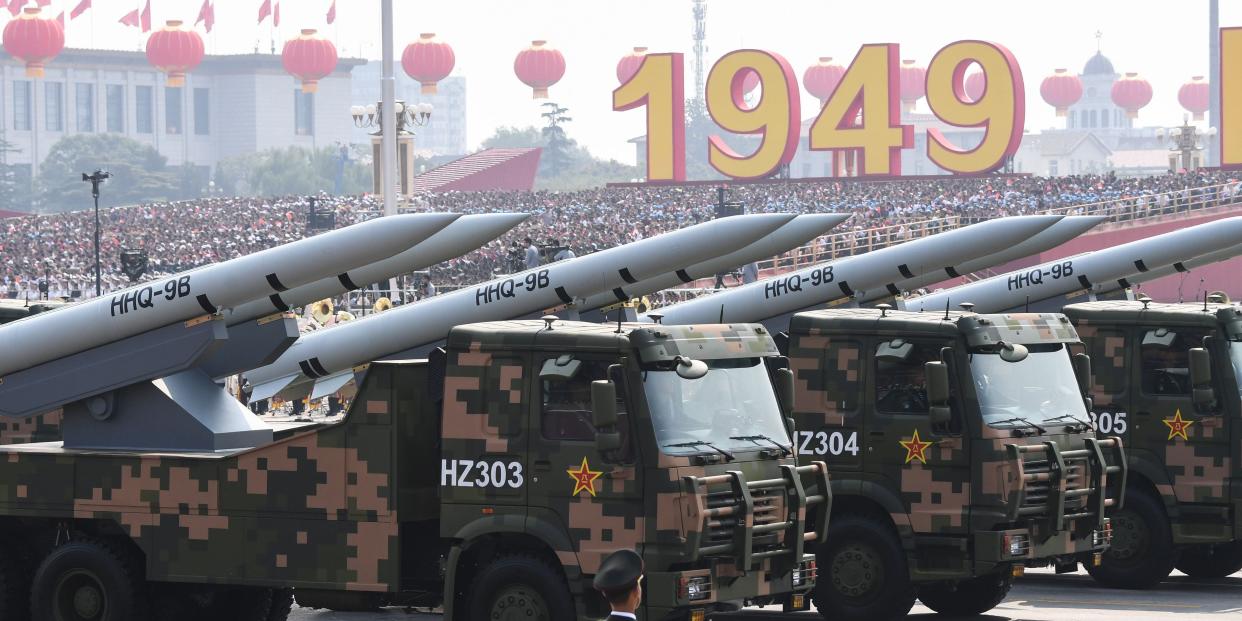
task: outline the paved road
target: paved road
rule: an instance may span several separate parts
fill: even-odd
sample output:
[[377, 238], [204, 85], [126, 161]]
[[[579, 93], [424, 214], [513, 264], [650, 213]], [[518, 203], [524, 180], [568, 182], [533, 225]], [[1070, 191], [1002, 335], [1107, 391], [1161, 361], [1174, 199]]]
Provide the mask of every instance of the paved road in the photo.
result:
[[[1242, 573], [1216, 581], [1191, 581], [1177, 572], [1158, 588], [1150, 591], [1123, 591], [1100, 588], [1084, 573], [1057, 576], [1045, 571], [1032, 571], [1018, 581], [1007, 600], [988, 614], [976, 617], [974, 621], [1159, 621], [1163, 620], [1192, 621], [1219, 621], [1224, 618], [1242, 618]], [[440, 615], [408, 614], [399, 609], [389, 609], [379, 613], [335, 613], [319, 611], [296, 610], [291, 618], [300, 621], [375, 621], [382, 620], [423, 621], [440, 620]], [[756, 609], [716, 618], [743, 621], [785, 620], [790, 621], [820, 619], [816, 614], [773, 614]], [[930, 621], [939, 617], [921, 605], [916, 605], [909, 619]]]

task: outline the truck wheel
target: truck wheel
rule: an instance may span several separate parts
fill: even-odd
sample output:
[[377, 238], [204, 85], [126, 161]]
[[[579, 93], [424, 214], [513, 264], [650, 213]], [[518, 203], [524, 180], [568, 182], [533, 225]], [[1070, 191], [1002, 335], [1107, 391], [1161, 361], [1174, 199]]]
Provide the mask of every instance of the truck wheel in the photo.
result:
[[215, 590], [211, 604], [208, 608], [206, 619], [228, 619], [234, 621], [267, 621], [273, 605], [273, 590], [267, 588], [245, 587], [221, 588]]
[[1007, 574], [983, 576], [961, 581], [954, 585], [931, 585], [918, 588], [918, 598], [923, 604], [937, 613], [954, 616], [973, 616], [980, 615], [994, 608], [1005, 599], [1013, 584], [1013, 577]]
[[32, 591], [32, 612], [35, 621], [123, 621], [143, 617], [140, 575], [125, 561], [124, 556], [102, 542], [88, 540], [70, 542], [55, 549], [43, 560], [34, 577]]
[[22, 621], [28, 618], [30, 610], [29, 588], [25, 576], [29, 575], [23, 570], [22, 563], [16, 558], [10, 555], [10, 550], [0, 549], [0, 619], [7, 621]]
[[1220, 578], [1232, 575], [1242, 569], [1242, 541], [1235, 541], [1230, 543], [1206, 546], [1198, 546], [1182, 550], [1175, 567], [1190, 577], [1204, 579]]
[[267, 621], [286, 621], [291, 612], [294, 602], [294, 598], [293, 589], [283, 588], [285, 589], [274, 589], [272, 599], [271, 607], [267, 617]]
[[820, 573], [812, 598], [820, 614], [826, 619], [834, 621], [882, 621], [904, 617], [914, 605], [915, 591], [911, 583], [903, 551], [895, 533], [873, 519], [857, 515], [845, 515], [832, 518], [826, 543], [817, 551], [817, 563]]
[[538, 620], [557, 621], [576, 618], [576, 612], [570, 593], [559, 573], [543, 561], [527, 556], [507, 556], [498, 559], [485, 567], [474, 580], [471, 590], [468, 619], [472, 621], [517, 621]]
[[1145, 589], [1156, 585], [1171, 573], [1175, 562], [1175, 554], [1169, 522], [1161, 502], [1147, 493], [1136, 490], [1127, 490], [1125, 506], [1111, 516], [1113, 537], [1111, 547], [1104, 552], [1102, 563], [1099, 567], [1087, 567], [1088, 571], [1095, 580], [1108, 587], [1128, 589]]

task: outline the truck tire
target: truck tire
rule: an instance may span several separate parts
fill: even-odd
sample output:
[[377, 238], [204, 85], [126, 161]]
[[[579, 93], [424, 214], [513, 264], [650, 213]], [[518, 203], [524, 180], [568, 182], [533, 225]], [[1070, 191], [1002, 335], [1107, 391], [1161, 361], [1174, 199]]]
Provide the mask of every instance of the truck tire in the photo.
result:
[[977, 616], [991, 610], [1004, 600], [1013, 585], [1013, 577], [1007, 574], [978, 577], [961, 581], [954, 585], [932, 585], [920, 587], [918, 591], [918, 598], [927, 607], [940, 614], [954, 616]]
[[817, 563], [820, 574], [812, 598], [821, 616], [829, 621], [886, 621], [904, 617], [914, 605], [915, 590], [910, 580], [904, 552], [896, 534], [892, 529], [872, 518], [859, 515], [845, 514], [830, 521], [827, 541], [817, 550]]
[[467, 619], [471, 621], [500, 621], [535, 620], [557, 621], [576, 618], [577, 613], [567, 586], [557, 571], [545, 562], [529, 556], [514, 555], [501, 557], [482, 569], [472, 583]]
[[26, 576], [28, 575], [19, 559], [10, 555], [11, 550], [0, 548], [0, 619], [7, 621], [23, 621], [29, 617], [30, 607], [29, 590]]
[[246, 587], [226, 588], [218, 588], [215, 592], [205, 618], [214, 620], [247, 621], [267, 621], [273, 605], [273, 590], [268, 588]]
[[1111, 588], [1134, 589], [1146, 589], [1154, 586], [1167, 577], [1174, 567], [1176, 556], [1173, 545], [1170, 525], [1162, 503], [1144, 491], [1132, 489], [1126, 491], [1125, 506], [1111, 515], [1113, 537], [1111, 547], [1104, 553], [1101, 565], [1097, 567], [1088, 566], [1088, 572], [1098, 582]]
[[271, 608], [267, 616], [266, 621], [286, 621], [292, 610], [294, 603], [294, 599], [293, 588], [273, 589]]
[[1205, 546], [1199, 546], [1183, 549], [1180, 554], [1175, 568], [1191, 577], [1201, 579], [1211, 579], [1220, 578], [1232, 575], [1242, 569], [1242, 541], [1235, 541], [1230, 543]]
[[32, 615], [35, 621], [124, 621], [144, 617], [143, 579], [122, 554], [100, 540], [77, 540], [65, 544], [55, 549], [43, 560], [34, 576], [32, 591]]

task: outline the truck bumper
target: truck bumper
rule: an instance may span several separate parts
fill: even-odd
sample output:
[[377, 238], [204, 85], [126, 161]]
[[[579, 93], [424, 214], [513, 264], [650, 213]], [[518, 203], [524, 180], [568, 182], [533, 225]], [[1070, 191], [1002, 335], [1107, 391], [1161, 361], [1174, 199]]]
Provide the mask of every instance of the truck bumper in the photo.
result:
[[1073, 561], [1093, 562], [1095, 554], [1106, 550], [1111, 541], [1111, 520], [1105, 517], [1103, 527], [1081, 535], [1079, 529], [1066, 529], [1046, 538], [1034, 536], [1031, 530], [1026, 528], [976, 532], [974, 537], [975, 555], [975, 574], [980, 575], [991, 573], [1006, 565], [1040, 566], [1049, 564], [1060, 565]]
[[731, 565], [714, 565], [710, 568], [675, 572], [647, 572], [644, 596], [647, 616], [643, 617], [654, 621], [667, 618], [694, 619], [698, 613], [704, 618], [711, 613], [735, 610], [743, 604], [782, 604], [788, 607], [800, 606], [804, 610], [809, 604], [809, 593], [814, 587], [817, 573], [814, 555], [804, 555], [804, 560], [790, 571], [787, 563], [779, 563], [787, 568], [780, 574], [765, 567], [740, 574], [730, 571], [721, 573], [718, 568], [732, 569]]

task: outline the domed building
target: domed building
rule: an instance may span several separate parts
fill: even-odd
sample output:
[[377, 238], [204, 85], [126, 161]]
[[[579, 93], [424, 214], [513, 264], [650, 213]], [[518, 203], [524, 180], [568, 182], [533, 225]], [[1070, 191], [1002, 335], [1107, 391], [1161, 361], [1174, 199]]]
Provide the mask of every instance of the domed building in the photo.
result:
[[1110, 130], [1133, 129], [1133, 120], [1128, 118], [1124, 110], [1114, 104], [1111, 98], [1111, 91], [1113, 84], [1120, 76], [1114, 69], [1112, 62], [1098, 50], [1097, 53], [1087, 60], [1079, 77], [1083, 85], [1083, 96], [1078, 102], [1069, 108], [1066, 118], [1066, 129], [1090, 129], [1108, 143], [1103, 134], [1125, 133]]

